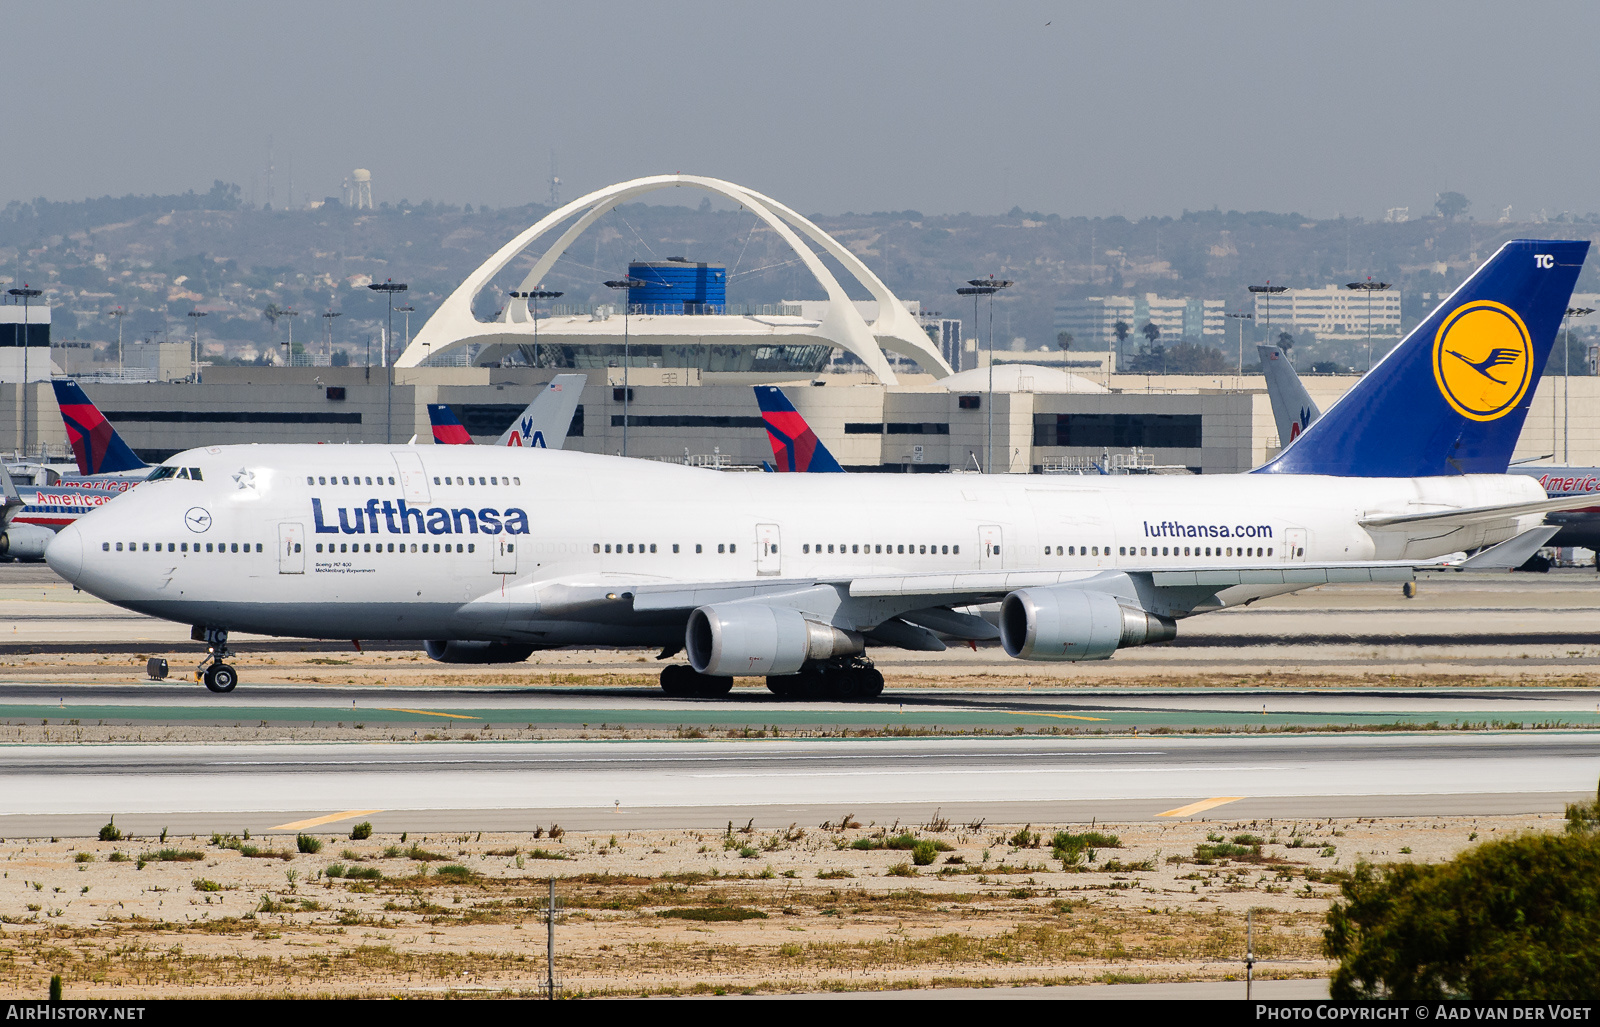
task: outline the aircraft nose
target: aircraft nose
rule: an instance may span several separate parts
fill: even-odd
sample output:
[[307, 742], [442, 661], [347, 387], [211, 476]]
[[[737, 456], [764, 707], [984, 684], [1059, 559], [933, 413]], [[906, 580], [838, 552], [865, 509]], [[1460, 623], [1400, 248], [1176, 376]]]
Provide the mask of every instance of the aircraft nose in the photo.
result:
[[52, 570], [65, 580], [76, 583], [81, 575], [83, 567], [84, 544], [81, 530], [74, 524], [68, 524], [47, 545], [45, 551], [45, 560]]

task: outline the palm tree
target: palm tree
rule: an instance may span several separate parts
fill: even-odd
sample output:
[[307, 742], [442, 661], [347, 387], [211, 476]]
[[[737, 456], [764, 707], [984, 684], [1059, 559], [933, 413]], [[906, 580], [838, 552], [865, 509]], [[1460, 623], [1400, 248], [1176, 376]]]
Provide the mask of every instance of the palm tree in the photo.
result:
[[1059, 348], [1063, 351], [1068, 351], [1075, 338], [1070, 332], [1062, 331], [1057, 333], [1057, 343]]
[[1119, 319], [1113, 326], [1113, 331], [1117, 345], [1117, 359], [1119, 368], [1123, 361], [1123, 344], [1131, 332], [1130, 326], [1125, 322]]
[[1145, 336], [1149, 345], [1154, 346], [1161, 333], [1160, 328], [1151, 321], [1146, 323], [1141, 329], [1141, 333]]

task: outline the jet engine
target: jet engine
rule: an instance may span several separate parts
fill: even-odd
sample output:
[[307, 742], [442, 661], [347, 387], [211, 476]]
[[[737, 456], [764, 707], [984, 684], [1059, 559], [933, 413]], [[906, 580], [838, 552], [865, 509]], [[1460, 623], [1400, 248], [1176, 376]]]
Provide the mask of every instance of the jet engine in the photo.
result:
[[37, 561], [43, 559], [46, 546], [55, 536], [55, 531], [34, 525], [13, 523], [0, 533], [0, 558], [24, 561]]
[[1118, 648], [1168, 640], [1176, 636], [1175, 621], [1123, 603], [1107, 593], [1059, 588], [1022, 589], [1010, 594], [1002, 601], [999, 626], [1003, 648], [1013, 658], [1043, 661], [1074, 661], [1106, 659]]
[[801, 612], [792, 609], [752, 604], [719, 604], [696, 609], [691, 613], [686, 630], [686, 649], [692, 667], [698, 673], [711, 676], [792, 675], [808, 661], [864, 652], [865, 646], [861, 634], [807, 619]]
[[427, 654], [431, 659], [440, 662], [456, 664], [495, 664], [521, 662], [527, 659], [536, 648], [532, 645], [479, 641], [446, 640], [429, 640], [424, 643]]

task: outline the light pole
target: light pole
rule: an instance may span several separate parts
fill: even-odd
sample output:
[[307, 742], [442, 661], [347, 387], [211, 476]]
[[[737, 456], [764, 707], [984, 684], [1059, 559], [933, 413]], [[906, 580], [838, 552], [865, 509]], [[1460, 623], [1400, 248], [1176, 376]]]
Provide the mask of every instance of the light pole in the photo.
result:
[[[196, 384], [200, 382], [198, 333], [199, 327], [199, 318], [207, 316], [207, 312], [192, 310], [185, 315], [192, 319], [193, 329], [192, 355], [193, 367], [193, 379]], [[292, 322], [291, 324], [291, 339], [292, 337]]]
[[300, 312], [292, 309], [287, 309], [282, 311], [281, 316], [290, 318], [288, 332], [288, 339], [285, 344], [286, 348], [285, 367], [293, 366], [293, 322], [292, 318], [299, 316]]
[[24, 282], [22, 287], [8, 290], [9, 294], [22, 299], [24, 307], [24, 317], [22, 337], [23, 359], [23, 370], [21, 390], [23, 423], [22, 428], [22, 454], [26, 456], [28, 448], [30, 429], [28, 418], [29, 408], [28, 398], [29, 388], [28, 378], [29, 320], [29, 300], [41, 295], [41, 290], [29, 287]]
[[403, 283], [394, 283], [391, 278], [383, 283], [373, 283], [368, 285], [368, 289], [385, 294], [388, 304], [388, 317], [386, 334], [382, 350], [382, 360], [386, 373], [386, 411], [385, 440], [386, 444], [392, 444], [392, 397], [393, 375], [392, 364], [389, 358], [389, 348], [392, 337], [392, 328], [393, 300], [394, 294], [406, 291], [409, 285]]
[[1242, 336], [1243, 320], [1249, 319], [1253, 319], [1253, 313], [1247, 312], [1240, 312], [1236, 313], [1229, 313], [1225, 316], [1236, 320], [1238, 325], [1238, 347], [1239, 351], [1238, 360], [1238, 375], [1242, 378]]
[[1367, 308], [1367, 370], [1369, 373], [1373, 365], [1372, 357], [1371, 310], [1372, 293], [1386, 290], [1391, 287], [1389, 283], [1374, 281], [1370, 276], [1364, 281], [1347, 283], [1346, 288], [1352, 290], [1358, 290], [1366, 292]]
[[561, 291], [557, 291], [536, 289], [528, 291], [510, 293], [511, 297], [530, 299], [533, 324], [533, 344], [534, 366], [540, 367], [540, 352], [538, 346], [538, 300], [558, 298], [565, 294]]
[[1263, 327], [1268, 343], [1272, 342], [1270, 331], [1270, 301], [1271, 295], [1287, 292], [1287, 287], [1271, 285], [1270, 280], [1264, 285], [1251, 285], [1247, 287], [1249, 292], [1260, 295], [1264, 295], [1264, 322]]
[[325, 330], [325, 352], [327, 353], [330, 367], [332, 366], [332, 329], [333, 323], [332, 319], [342, 315], [342, 312], [326, 311], [320, 315], [324, 320]]
[[991, 275], [988, 279], [970, 280], [967, 288], [957, 288], [957, 295], [972, 295], [974, 299], [974, 323], [976, 335], [977, 309], [977, 296], [989, 296], [988, 353], [988, 384], [986, 436], [986, 452], [984, 473], [994, 473], [992, 465], [994, 373], [993, 340], [993, 295], [1015, 283], [1010, 280], [998, 280]]
[[1575, 318], [1586, 316], [1594, 312], [1594, 308], [1570, 307], [1565, 310], [1566, 329], [1565, 352], [1563, 375], [1563, 461], [1570, 464], [1570, 452], [1568, 443], [1569, 385], [1571, 339], [1570, 334], [1571, 329], [1570, 321]]
[[123, 370], [123, 320], [127, 312], [120, 306], [106, 313], [117, 319], [118, 335], [117, 347], [118, 367], [119, 371]]
[[[624, 412], [623, 417], [622, 454], [625, 458], [628, 454], [629, 411], [631, 400], [631, 393], [629, 387], [629, 366], [631, 362], [631, 352], [628, 319], [631, 306], [631, 292], [624, 295], [624, 355], [623, 368], [624, 372], [623, 395]], [[652, 283], [628, 276], [621, 279], [604, 281], [604, 285], [614, 290], [630, 290], [636, 287], [644, 287]]]

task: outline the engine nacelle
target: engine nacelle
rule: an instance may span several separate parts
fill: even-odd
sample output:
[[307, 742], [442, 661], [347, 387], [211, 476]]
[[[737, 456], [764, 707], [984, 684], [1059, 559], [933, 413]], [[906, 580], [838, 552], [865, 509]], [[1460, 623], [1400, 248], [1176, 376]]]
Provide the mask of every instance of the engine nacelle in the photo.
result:
[[424, 643], [427, 655], [434, 661], [455, 664], [495, 664], [521, 662], [527, 659], [536, 648], [532, 645], [482, 641], [444, 640], [431, 640]]
[[54, 538], [56, 533], [50, 529], [34, 525], [13, 523], [0, 534], [0, 558], [12, 559], [22, 561], [37, 561], [43, 559], [46, 546]]
[[1077, 661], [1109, 658], [1118, 648], [1168, 640], [1176, 636], [1175, 621], [1119, 602], [1117, 598], [1106, 593], [1062, 588], [1021, 589], [1008, 595], [1002, 602], [999, 623], [1002, 645], [1013, 658], [1042, 661]]
[[864, 640], [859, 633], [812, 621], [794, 609], [752, 604], [719, 604], [696, 609], [691, 613], [686, 631], [686, 650], [693, 669], [703, 675], [720, 676], [787, 675], [797, 673], [806, 661], [864, 652]]

